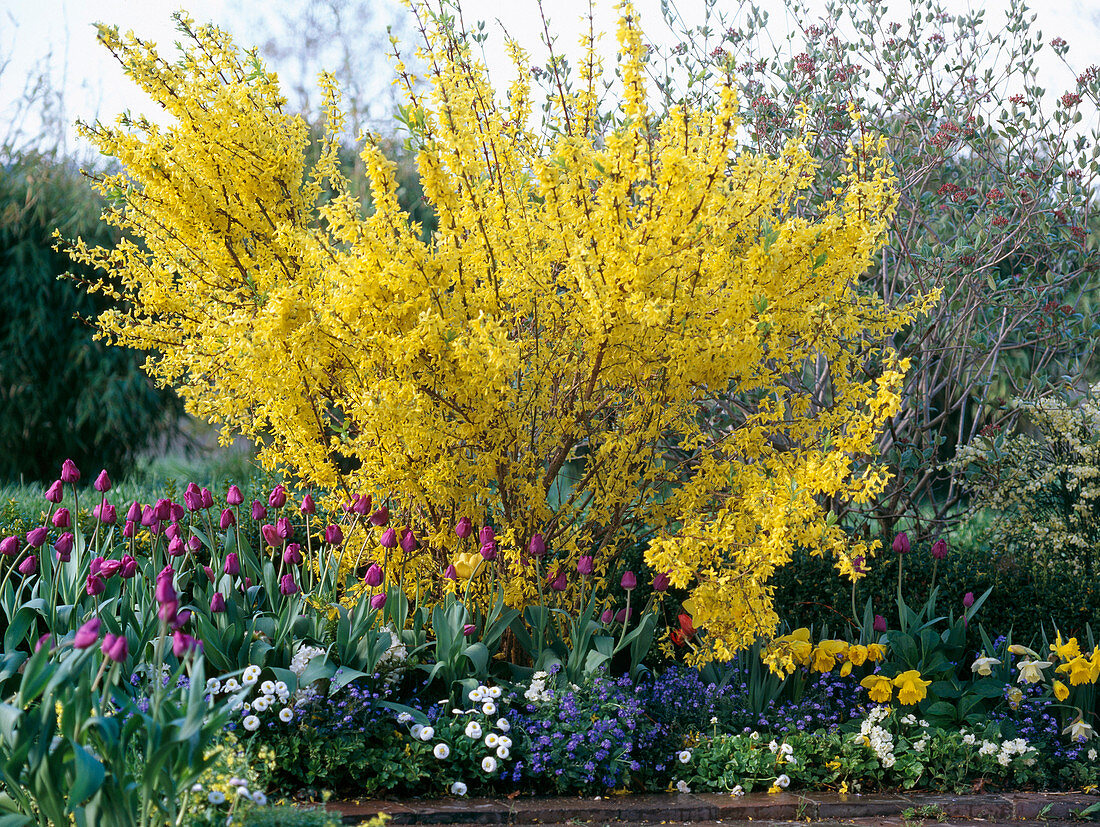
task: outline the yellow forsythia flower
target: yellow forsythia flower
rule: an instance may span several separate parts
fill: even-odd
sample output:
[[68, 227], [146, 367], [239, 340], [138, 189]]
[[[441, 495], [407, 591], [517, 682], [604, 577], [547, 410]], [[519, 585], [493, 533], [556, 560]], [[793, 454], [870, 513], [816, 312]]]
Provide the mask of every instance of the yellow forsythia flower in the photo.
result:
[[927, 696], [927, 687], [931, 685], [931, 681], [922, 679], [920, 672], [916, 670], [909, 670], [900, 674], [893, 679], [893, 683], [898, 689], [898, 700], [902, 704], [908, 705], [918, 703]]

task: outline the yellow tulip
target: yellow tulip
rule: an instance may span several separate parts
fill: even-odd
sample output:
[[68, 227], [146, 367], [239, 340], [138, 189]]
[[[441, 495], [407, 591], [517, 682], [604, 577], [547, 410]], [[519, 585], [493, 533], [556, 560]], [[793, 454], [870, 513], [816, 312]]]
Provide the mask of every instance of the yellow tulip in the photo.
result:
[[889, 678], [879, 675], [869, 675], [861, 680], [860, 685], [867, 689], [871, 700], [877, 703], [888, 703], [892, 699], [893, 693], [893, 683]]
[[893, 684], [899, 688], [898, 697], [899, 702], [906, 705], [917, 703], [925, 698], [927, 694], [927, 687], [931, 684], [931, 680], [924, 680], [918, 670], [909, 670], [894, 677]]

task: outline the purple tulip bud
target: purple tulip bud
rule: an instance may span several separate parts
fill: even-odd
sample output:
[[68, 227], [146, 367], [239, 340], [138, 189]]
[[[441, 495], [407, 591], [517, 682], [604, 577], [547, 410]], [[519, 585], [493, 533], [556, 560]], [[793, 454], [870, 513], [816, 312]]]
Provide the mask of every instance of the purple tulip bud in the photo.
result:
[[601, 615], [600, 619], [603, 624], [608, 624], [612, 622], [614, 618], [614, 614], [612, 610], [608, 607]]
[[377, 527], [382, 527], [387, 525], [390, 517], [388, 507], [384, 506], [373, 512], [370, 518], [370, 522]]
[[488, 525], [484, 525], [479, 532], [479, 543], [483, 545], [494, 542], [495, 538], [495, 533], [492, 527]]
[[184, 503], [189, 511], [194, 512], [202, 509], [202, 496], [200, 490], [194, 482], [188, 484], [184, 494]]
[[277, 484], [269, 494], [268, 502], [271, 507], [277, 509], [281, 508], [286, 504], [287, 496], [285, 487], [281, 484]]
[[91, 596], [96, 596], [103, 593], [106, 587], [104, 579], [97, 574], [89, 574], [86, 579], [86, 593]]
[[61, 474], [61, 481], [64, 483], [74, 483], [80, 480], [80, 473], [74, 462], [70, 459], [67, 459], [63, 462]]
[[875, 614], [873, 621], [873, 630], [877, 633], [884, 633], [887, 629], [887, 623], [885, 617]]
[[931, 555], [937, 560], [944, 560], [947, 556], [947, 545], [944, 539], [939, 539], [931, 546]]
[[117, 511], [114, 505], [105, 501], [97, 505], [93, 510], [93, 516], [100, 522], [105, 525], [114, 525], [117, 520]]
[[59, 508], [53, 515], [51, 519], [52, 524], [58, 528], [69, 528], [71, 525], [71, 514], [68, 508]]
[[238, 506], [244, 502], [243, 495], [239, 488], [236, 484], [232, 484], [228, 489], [226, 497], [227, 504], [231, 506]]
[[444, 571], [443, 575], [445, 579], [453, 580], [457, 580], [457, 572], [453, 564], [449, 564]]
[[203, 570], [207, 578], [210, 583], [214, 583], [215, 579], [215, 574], [213, 568], [209, 565], [203, 565]]
[[126, 659], [128, 652], [128, 645], [127, 638], [123, 635], [116, 636], [108, 633], [105, 637], [101, 646], [101, 650], [104, 655], [111, 660], [120, 663]]
[[267, 514], [267, 508], [258, 500], [254, 500], [251, 507], [251, 512], [252, 520], [258, 522], [266, 518]]
[[637, 578], [633, 571], [628, 570], [622, 575], [621, 582], [621, 586], [625, 591], [630, 591], [636, 588], [637, 584]]
[[365, 574], [363, 582], [369, 587], [374, 588], [382, 583], [384, 575], [382, 568], [376, 563], [372, 563]]
[[61, 502], [63, 498], [63, 485], [61, 480], [57, 480], [49, 487], [45, 495], [45, 499], [50, 503], [57, 504]]
[[146, 504], [142, 511], [141, 524], [146, 527], [151, 527], [156, 523], [156, 519], [153, 507]]
[[212, 492], [207, 488], [204, 487], [200, 489], [200, 503], [203, 510], [212, 508], [214, 504], [214, 500]]
[[456, 535], [461, 539], [465, 539], [469, 537], [472, 532], [472, 522], [469, 517], [461, 517], [455, 527]]
[[128, 554], [123, 556], [119, 570], [120, 577], [124, 579], [130, 579], [136, 576], [138, 569], [137, 560]]
[[545, 542], [541, 533], [537, 533], [530, 539], [528, 550], [529, 554], [536, 559], [540, 559], [546, 555], [546, 547]]
[[261, 526], [261, 533], [266, 543], [273, 548], [279, 547], [280, 549], [285, 543], [279, 535], [275, 526], [270, 524], [265, 524]]
[[93, 617], [78, 628], [73, 641], [74, 648], [79, 649], [85, 649], [90, 647], [95, 644], [98, 639], [101, 624], [101, 620], [97, 617]]
[[107, 559], [102, 562], [99, 573], [104, 579], [108, 579], [120, 571], [122, 564], [120, 560]]
[[166, 579], [170, 581], [175, 577], [175, 571], [172, 565], [168, 564], [157, 574], [156, 579], [158, 582]]
[[316, 506], [310, 493], [306, 493], [303, 498], [300, 508], [300, 512], [303, 514], [311, 515], [316, 513]]
[[547, 579], [551, 588], [556, 591], [565, 591], [568, 585], [565, 569], [559, 568], [555, 572], [550, 574]]
[[224, 573], [233, 576], [240, 575], [240, 568], [239, 555], [235, 552], [231, 552], [226, 555], [224, 567]]
[[173, 623], [173, 627], [178, 630], [187, 624], [191, 620], [192, 612], [189, 610], [185, 610], [178, 613]]
[[57, 559], [62, 562], [68, 562], [71, 558], [71, 552], [73, 548], [75, 539], [74, 535], [70, 532], [65, 532], [53, 543], [57, 555]]
[[96, 556], [91, 560], [89, 573], [92, 575], [98, 575], [100, 572], [105, 558], [101, 556]]
[[371, 608], [375, 610], [379, 610], [383, 608], [387, 600], [387, 596], [385, 592], [380, 592], [371, 596], [370, 603]]
[[178, 605], [178, 601], [170, 601], [160, 605], [158, 612], [159, 618], [166, 624], [171, 625], [175, 620], [177, 615]]
[[153, 507], [153, 515], [156, 520], [161, 522], [168, 521], [172, 515], [172, 504], [170, 500], [162, 498], [157, 500]]
[[289, 596], [298, 592], [299, 588], [295, 581], [292, 573], [288, 573], [283, 575], [280, 581], [280, 593], [284, 596]]
[[135, 536], [136, 530], [135, 522], [131, 520], [126, 520], [122, 534], [124, 538], [131, 538]]
[[99, 474], [93, 484], [93, 488], [98, 492], [105, 493], [111, 489], [112, 485], [111, 481], [106, 470], [104, 468]]
[[402, 533], [400, 542], [402, 550], [407, 554], [411, 554], [418, 546], [418, 542], [413, 530], [407, 526]]
[[226, 603], [224, 595], [220, 592], [216, 592], [211, 596], [210, 607], [211, 613], [223, 613], [226, 609]]
[[185, 516], [186, 512], [184, 506], [178, 503], [170, 502], [169, 503], [169, 519], [175, 521], [179, 521]]
[[379, 542], [382, 547], [390, 549], [397, 547], [397, 542], [396, 533], [393, 528], [387, 528], [382, 534]]
[[182, 659], [186, 654], [201, 650], [201, 643], [191, 636], [186, 634], [177, 629], [173, 634], [173, 643], [172, 647], [174, 656]]
[[473, 635], [476, 631], [476, 625], [472, 624], [465, 624], [463, 628], [463, 632], [464, 636], [469, 636]]
[[45, 542], [47, 538], [47, 528], [43, 526], [33, 529], [26, 534], [26, 541], [29, 546], [36, 549], [41, 547]]
[[303, 556], [300, 550], [300, 544], [296, 543], [292, 543], [287, 546], [283, 554], [283, 560], [285, 564], [294, 566], [299, 565], [303, 562]]
[[358, 515], [364, 516], [370, 512], [372, 507], [372, 499], [370, 495], [359, 495], [352, 505], [350, 511]]
[[497, 547], [495, 542], [491, 542], [485, 544], [480, 547], [479, 552], [485, 561], [491, 562], [497, 559], [498, 553]]
[[579, 558], [577, 564], [577, 573], [583, 576], [591, 575], [594, 570], [594, 561], [592, 556], [586, 555]]
[[201, 542], [197, 536], [191, 536], [187, 541], [186, 545], [190, 552], [195, 553], [199, 551], [201, 547]]
[[343, 541], [343, 533], [338, 525], [333, 524], [328, 526], [327, 526], [324, 532], [324, 542], [330, 545], [339, 546]]
[[18, 538], [14, 536], [6, 536], [0, 543], [0, 554], [7, 556], [15, 556], [20, 550], [20, 544]]
[[233, 510], [228, 507], [222, 510], [219, 521], [219, 529], [226, 530], [236, 524], [236, 519]]
[[664, 572], [660, 572], [653, 579], [652, 586], [654, 591], [662, 593], [666, 591], [670, 584], [670, 578], [668, 574]]
[[173, 540], [179, 538], [181, 533], [181, 529], [178, 522], [172, 522], [164, 529], [164, 534], [168, 539]]
[[288, 518], [282, 517], [276, 520], [275, 526], [278, 536], [284, 540], [286, 540], [293, 536], [293, 527]]
[[178, 536], [171, 539], [168, 545], [168, 555], [172, 557], [177, 557], [183, 555], [186, 550], [185, 542]]
[[899, 532], [895, 537], [892, 544], [893, 551], [898, 554], [907, 554], [910, 550], [910, 543], [906, 533], [904, 532]]
[[617, 611], [614, 618], [617, 623], [625, 623], [633, 614], [632, 610], [624, 608]]
[[963, 599], [963, 604], [966, 609], [970, 609], [975, 603], [975, 598], [973, 592], [966, 592]]
[[42, 647], [46, 645], [52, 638], [52, 633], [46, 633], [41, 636], [36, 642], [35, 647], [35, 652], [39, 651]]
[[165, 604], [175, 602], [177, 598], [177, 594], [174, 588], [171, 577], [158, 578], [155, 593], [155, 598], [159, 604]]
[[137, 501], [133, 501], [128, 510], [126, 515], [126, 519], [136, 523], [141, 521], [142, 513], [141, 505]]

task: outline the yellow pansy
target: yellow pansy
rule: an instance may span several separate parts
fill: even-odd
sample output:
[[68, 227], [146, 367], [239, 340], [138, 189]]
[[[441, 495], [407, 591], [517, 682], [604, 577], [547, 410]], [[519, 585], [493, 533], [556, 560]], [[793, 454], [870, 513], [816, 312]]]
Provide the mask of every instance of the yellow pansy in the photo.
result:
[[1055, 643], [1049, 646], [1051, 653], [1058, 659], [1064, 662], [1068, 662], [1082, 655], [1076, 638], [1070, 638], [1063, 644], [1060, 631], [1058, 632]]
[[899, 688], [898, 697], [899, 702], [906, 705], [917, 703], [925, 698], [927, 693], [927, 687], [931, 684], [931, 680], [924, 680], [918, 670], [909, 670], [894, 677], [893, 684]]
[[893, 693], [893, 683], [889, 678], [879, 675], [869, 675], [861, 680], [860, 685], [869, 690], [869, 698], [876, 703], [888, 703], [892, 699]]

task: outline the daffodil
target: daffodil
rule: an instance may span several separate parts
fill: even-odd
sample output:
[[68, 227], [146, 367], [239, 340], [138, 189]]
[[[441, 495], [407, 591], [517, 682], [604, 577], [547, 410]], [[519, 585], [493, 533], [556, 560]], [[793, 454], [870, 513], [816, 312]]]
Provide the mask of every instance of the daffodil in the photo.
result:
[[856, 644], [849, 646], [847, 653], [848, 662], [856, 666], [861, 666], [868, 660], [868, 647]]
[[1056, 671], [1060, 673], [1068, 673], [1071, 685], [1075, 686], [1091, 682], [1092, 678], [1092, 672], [1091, 663], [1089, 659], [1079, 655], [1057, 667]]
[[900, 703], [908, 705], [917, 703], [925, 698], [927, 694], [927, 687], [931, 685], [931, 681], [922, 679], [920, 672], [916, 670], [908, 670], [895, 677], [893, 683], [898, 689], [898, 699]]
[[1078, 642], [1076, 638], [1070, 638], [1063, 644], [1060, 631], [1058, 632], [1055, 643], [1049, 646], [1051, 653], [1059, 660], [1065, 663], [1081, 656], [1081, 652]]
[[990, 676], [992, 671], [993, 666], [1001, 664], [1001, 660], [991, 657], [982, 656], [977, 658], [972, 665], [972, 672], [976, 673], [982, 676]]
[[850, 661], [845, 661], [841, 668], [840, 673], [841, 677], [845, 677], [849, 676], [853, 668], [853, 663], [849, 660]]
[[1063, 734], [1069, 734], [1072, 740], [1080, 742], [1090, 739], [1095, 733], [1093, 727], [1087, 723], [1085, 723], [1080, 716], [1063, 729]]
[[1013, 644], [1008, 647], [1008, 652], [1015, 655], [1026, 655], [1031, 658], [1037, 658], [1038, 654], [1033, 650], [1020, 644]]
[[892, 699], [893, 693], [893, 683], [889, 678], [879, 675], [869, 675], [861, 680], [860, 685], [867, 689], [871, 700], [877, 703], [887, 703]]
[[869, 644], [867, 648], [867, 660], [871, 662], [879, 662], [885, 659], [887, 653], [885, 645], [878, 643]]
[[1059, 702], [1063, 702], [1069, 697], [1069, 690], [1067, 686], [1060, 681], [1053, 681], [1053, 691], [1056, 698]]
[[848, 649], [848, 645], [845, 641], [837, 640], [821, 640], [813, 650], [811, 667], [815, 671], [827, 673], [837, 664], [839, 658], [843, 656]]
[[1044, 677], [1042, 670], [1051, 666], [1053, 662], [1047, 661], [1042, 661], [1034, 660], [1021, 660], [1017, 665], [1019, 672], [1017, 682], [1026, 682], [1032, 684], [1037, 683], [1042, 681]]

